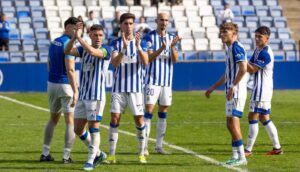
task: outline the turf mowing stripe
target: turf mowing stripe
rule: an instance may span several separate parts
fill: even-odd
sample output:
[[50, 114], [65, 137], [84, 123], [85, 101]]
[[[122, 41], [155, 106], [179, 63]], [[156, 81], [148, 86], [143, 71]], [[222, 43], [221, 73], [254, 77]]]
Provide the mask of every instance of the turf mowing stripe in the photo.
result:
[[[191, 150], [178, 146], [172, 144], [167, 142], [162, 143], [166, 146], [176, 150], [184, 152], [184, 153], [192, 155], [198, 158], [206, 161], [212, 164], [220, 166], [233, 170], [240, 172], [247, 172], [248, 170], [236, 167], [234, 167], [226, 165], [221, 165], [221, 162], [218, 161], [214, 159], [197, 153]], [[49, 112], [49, 110], [48, 109], [37, 106], [24, 102], [4, 96], [0, 95], [0, 98], [5, 100], [9, 101], [22, 105], [30, 107], [34, 109], [40, 110], [42, 111]], [[136, 137], [136, 134], [134, 133], [128, 132], [124, 130], [118, 130], [119, 132], [120, 133], [131, 136]], [[109, 129], [109, 126], [105, 125], [101, 125], [102, 129], [103, 128]], [[150, 138], [149, 139], [150, 141], [155, 142], [156, 142], [156, 139]]]

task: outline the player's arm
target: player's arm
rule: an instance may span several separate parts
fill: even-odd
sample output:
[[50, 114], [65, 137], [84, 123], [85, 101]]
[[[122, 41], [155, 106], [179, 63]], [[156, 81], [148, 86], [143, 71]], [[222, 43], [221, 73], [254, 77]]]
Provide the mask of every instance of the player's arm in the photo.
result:
[[174, 63], [178, 62], [178, 53], [175, 46], [181, 39], [179, 36], [177, 36], [172, 40], [171, 47], [171, 54], [172, 60]]
[[222, 85], [224, 85], [226, 81], [225, 76], [225, 74], [223, 74], [219, 79], [219, 80], [212, 85], [205, 93], [205, 96], [208, 98], [210, 98], [210, 94], [216, 89]]
[[238, 72], [233, 82], [228, 91], [226, 96], [227, 100], [231, 100], [233, 96], [234, 91], [237, 89], [236, 87], [238, 84], [242, 79], [246, 73], [247, 71], [247, 62], [245, 61], [240, 61], [239, 63], [238, 61], [239, 68]]
[[251, 73], [249, 74], [253, 74], [256, 73], [260, 68], [258, 66], [254, 65], [249, 62], [247, 64], [247, 72]]
[[141, 44], [141, 35], [138, 33], [137, 32], [135, 37], [136, 41], [136, 45], [137, 51], [141, 61], [141, 64], [146, 65], [149, 63], [148, 54], [142, 49]]
[[72, 58], [70, 58], [66, 57], [65, 60], [65, 64], [68, 77], [71, 86], [73, 91], [73, 98], [72, 102], [70, 106], [73, 107], [74, 107], [77, 101], [78, 97], [78, 92], [76, 80], [75, 73], [75, 61], [74, 57]]
[[67, 45], [64, 49], [64, 53], [68, 55], [71, 55], [76, 57], [80, 57], [80, 55], [77, 50], [78, 49], [74, 48], [73, 49], [74, 45], [76, 38], [76, 37], [74, 34], [73, 36], [70, 41], [69, 41]]
[[[166, 47], [166, 44], [165, 44], [163, 35], [161, 35], [162, 45], [159, 49], [155, 51], [151, 49], [149, 50], [148, 51], [149, 63], [155, 60], [161, 53]], [[152, 45], [151, 40], [147, 40], [147, 43], [148, 41], [150, 45], [151, 43]]]
[[[88, 44], [87, 42], [82, 39], [80, 35], [76, 35], [76, 37], [79, 42], [83, 48], [83, 50], [84, 48], [86, 52], [94, 57], [100, 58], [104, 58], [106, 57], [108, 52], [106, 52], [108, 51], [104, 48], [97, 49]], [[77, 32], [81, 34], [82, 30], [81, 32]]]

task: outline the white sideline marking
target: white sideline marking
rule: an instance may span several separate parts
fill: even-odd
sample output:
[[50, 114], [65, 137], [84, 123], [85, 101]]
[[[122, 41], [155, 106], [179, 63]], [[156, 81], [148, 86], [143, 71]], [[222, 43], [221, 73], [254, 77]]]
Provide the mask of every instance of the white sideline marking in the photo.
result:
[[[163, 144], [168, 147], [181, 151], [187, 154], [193, 155], [198, 158], [206, 161], [210, 163], [215, 165], [224, 167], [235, 171], [242, 172], [249, 172], [247, 171], [249, 170], [236, 167], [234, 167], [226, 165], [221, 165], [220, 166], [221, 162], [214, 159], [197, 153], [191, 150], [166, 142], [163, 143]], [[5, 100], [9, 101], [26, 106], [31, 107], [31, 108], [47, 112], [49, 112], [49, 110], [48, 109], [37, 106], [24, 102], [4, 96], [0, 95], [0, 98]], [[119, 128], [118, 132], [123, 134], [136, 137], [136, 134], [134, 133], [128, 132], [124, 130], [120, 130]], [[101, 127], [108, 129], [109, 129], [109, 126], [105, 125], [102, 124]], [[150, 141], [155, 142], [156, 142], [156, 139], [150, 138], [149, 139]]]

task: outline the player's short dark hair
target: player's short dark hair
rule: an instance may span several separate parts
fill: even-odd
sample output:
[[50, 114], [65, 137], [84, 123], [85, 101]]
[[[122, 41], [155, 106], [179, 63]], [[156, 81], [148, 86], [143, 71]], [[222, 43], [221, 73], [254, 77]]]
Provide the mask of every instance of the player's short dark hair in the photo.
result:
[[271, 35], [271, 31], [269, 27], [265, 26], [262, 26], [258, 27], [255, 31], [255, 33], [262, 34], [260, 35], [265, 35], [269, 37]]
[[75, 17], [70, 17], [64, 22], [64, 26], [66, 29], [66, 26], [70, 24], [75, 25], [79, 22], [81, 21], [77, 18]]
[[220, 27], [220, 30], [232, 30], [236, 32], [237, 34], [238, 32], [238, 25], [234, 23], [230, 22], [225, 22], [227, 23], [223, 23]]
[[100, 31], [104, 31], [103, 26], [98, 24], [95, 24], [90, 27], [90, 31], [94, 31], [94, 30], [98, 31], [102, 30]]
[[92, 9], [90, 12], [89, 10], [89, 15], [93, 14], [94, 12]]
[[125, 21], [127, 19], [133, 19], [134, 22], [135, 20], [135, 15], [131, 13], [125, 13], [121, 15], [120, 20], [120, 24], [124, 23], [122, 22]]

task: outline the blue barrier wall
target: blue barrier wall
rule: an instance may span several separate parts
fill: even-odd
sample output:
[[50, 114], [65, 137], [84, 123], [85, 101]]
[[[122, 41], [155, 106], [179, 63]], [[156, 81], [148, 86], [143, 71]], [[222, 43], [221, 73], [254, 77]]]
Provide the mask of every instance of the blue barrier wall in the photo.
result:
[[[47, 90], [47, 63], [0, 63], [0, 92], [12, 91], [21, 92], [36, 91], [43, 92]], [[179, 63], [174, 66], [174, 72], [173, 89], [178, 91], [189, 90], [205, 90], [212, 84], [224, 73], [225, 67], [225, 62], [195, 62], [193, 63]], [[274, 89], [300, 89], [300, 62], [276, 62], [274, 69]], [[112, 67], [110, 66], [109, 74], [107, 77], [107, 81], [106, 85], [109, 91], [112, 85]], [[80, 64], [76, 64], [76, 68], [79, 69]]]

